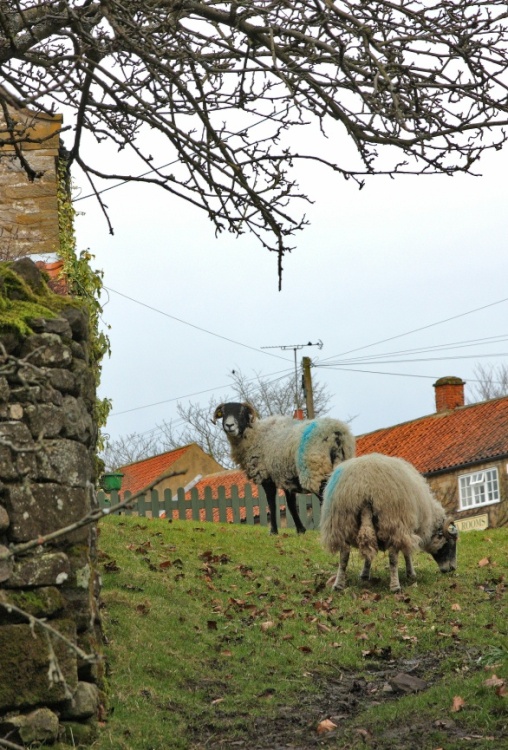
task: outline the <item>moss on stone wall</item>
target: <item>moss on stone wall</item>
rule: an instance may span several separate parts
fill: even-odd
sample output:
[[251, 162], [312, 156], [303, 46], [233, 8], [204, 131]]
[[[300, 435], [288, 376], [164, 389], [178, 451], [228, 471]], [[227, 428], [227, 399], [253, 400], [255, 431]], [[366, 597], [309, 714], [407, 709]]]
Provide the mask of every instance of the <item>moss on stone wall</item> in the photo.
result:
[[[27, 271], [28, 265], [22, 261], [0, 264], [0, 334], [13, 333], [20, 338], [34, 333], [29, 322], [36, 318], [55, 318], [62, 309], [69, 306], [77, 306], [74, 301], [56, 294], [47, 286], [38, 270], [36, 275], [31, 276]], [[17, 269], [22, 270], [23, 274], [17, 273]]]

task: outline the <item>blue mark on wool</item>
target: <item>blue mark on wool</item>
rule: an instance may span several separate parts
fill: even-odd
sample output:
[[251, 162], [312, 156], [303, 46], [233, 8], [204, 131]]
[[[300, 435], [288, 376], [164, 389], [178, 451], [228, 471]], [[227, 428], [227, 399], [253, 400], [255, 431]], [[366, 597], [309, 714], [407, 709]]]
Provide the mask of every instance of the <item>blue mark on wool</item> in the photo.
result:
[[305, 427], [302, 433], [298, 450], [297, 459], [297, 465], [300, 472], [305, 472], [306, 468], [305, 453], [310, 439], [312, 434], [318, 426], [316, 421], [312, 421]]
[[327, 506], [330, 504], [331, 498], [334, 492], [343, 471], [343, 467], [338, 465], [334, 470], [330, 476], [329, 480], [328, 480], [324, 494], [324, 505]]

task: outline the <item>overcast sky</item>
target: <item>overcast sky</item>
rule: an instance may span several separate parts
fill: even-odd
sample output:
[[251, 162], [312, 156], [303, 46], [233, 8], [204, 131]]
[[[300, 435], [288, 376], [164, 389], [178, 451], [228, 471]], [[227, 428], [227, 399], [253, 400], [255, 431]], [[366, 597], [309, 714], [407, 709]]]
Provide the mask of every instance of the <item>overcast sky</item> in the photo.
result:
[[88, 247], [95, 256], [95, 267], [104, 269], [104, 321], [109, 325], [112, 355], [104, 364], [100, 395], [113, 400], [113, 408], [106, 430], [113, 439], [132, 432], [145, 433], [177, 417], [177, 401], [207, 404], [210, 397], [231, 398], [229, 373], [239, 369], [248, 377], [260, 373], [270, 379], [294, 370], [294, 351], [276, 348], [323, 341], [323, 348], [307, 347], [298, 351], [298, 363], [305, 354], [314, 360], [313, 380], [327, 385], [332, 396], [329, 415], [350, 420], [356, 435], [430, 414], [435, 410], [433, 382], [441, 376], [455, 375], [472, 384], [475, 364], [489, 366], [507, 362], [508, 284], [506, 182], [508, 155], [497, 151], [484, 158], [479, 167], [484, 176], [372, 177], [361, 192], [354, 184], [322, 169], [307, 168], [301, 179], [302, 187], [316, 202], [307, 210], [311, 225], [295, 238], [296, 249], [285, 258], [282, 291], [278, 292], [277, 257], [260, 247], [254, 237], [215, 236], [213, 227], [203, 213], [157, 188], [134, 185], [119, 186], [104, 195], [115, 231], [112, 238], [94, 198], [78, 201], [77, 238], [79, 251]]

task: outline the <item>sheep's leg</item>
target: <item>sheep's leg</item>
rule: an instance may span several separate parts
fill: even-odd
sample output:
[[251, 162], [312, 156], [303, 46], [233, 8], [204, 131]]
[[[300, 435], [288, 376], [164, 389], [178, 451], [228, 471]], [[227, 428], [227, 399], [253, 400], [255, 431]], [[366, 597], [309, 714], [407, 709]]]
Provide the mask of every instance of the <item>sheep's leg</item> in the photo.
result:
[[296, 530], [298, 534], [302, 534], [306, 532], [306, 529], [300, 519], [297, 507], [296, 498], [296, 493], [285, 490], [285, 494], [288, 508], [294, 521]]
[[262, 482], [262, 486], [265, 492], [270, 514], [270, 534], [278, 534], [276, 514], [276, 495], [277, 489], [274, 483], [270, 480], [266, 480]]
[[404, 556], [406, 567], [406, 575], [408, 579], [415, 580], [416, 578], [416, 573], [413, 564], [412, 558], [410, 553], [404, 554]]
[[367, 580], [367, 582], [370, 578], [371, 566], [371, 560], [364, 558], [364, 561], [362, 570], [360, 574], [360, 579], [363, 580]]
[[326, 487], [326, 485], [328, 481], [328, 477], [324, 479], [323, 479], [320, 485], [319, 490], [317, 494], [319, 500], [321, 506], [323, 502], [324, 491]]
[[398, 573], [398, 551], [391, 549], [389, 551], [390, 581], [390, 590], [394, 593], [398, 593], [401, 589]]
[[340, 557], [339, 566], [335, 581], [332, 586], [332, 589], [341, 590], [345, 588], [346, 584], [346, 572], [350, 554], [350, 546], [346, 546], [340, 550]]

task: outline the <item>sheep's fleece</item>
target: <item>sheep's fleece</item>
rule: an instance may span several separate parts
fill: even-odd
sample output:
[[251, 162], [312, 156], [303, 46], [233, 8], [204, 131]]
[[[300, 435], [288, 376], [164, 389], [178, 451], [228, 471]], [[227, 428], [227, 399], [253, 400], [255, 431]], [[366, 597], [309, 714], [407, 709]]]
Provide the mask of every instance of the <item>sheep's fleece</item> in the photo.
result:
[[290, 491], [298, 492], [303, 489], [321, 495], [323, 483], [329, 476], [336, 464], [354, 455], [355, 449], [355, 439], [347, 425], [339, 420], [326, 417], [309, 420], [296, 420], [287, 416], [273, 416], [261, 419], [256, 418], [253, 410], [249, 424], [239, 427], [236, 433], [228, 431], [228, 419], [227, 408], [231, 404], [224, 404], [216, 410], [216, 418], [223, 417], [223, 426], [230, 442], [232, 459], [244, 469], [248, 477], [257, 484], [262, 484], [266, 480], [272, 480], [277, 487]]
[[[323, 546], [330, 552], [341, 552], [341, 564], [334, 588], [344, 588], [349, 546], [357, 547], [366, 561], [361, 578], [369, 578], [370, 563], [379, 549], [391, 551], [390, 568], [394, 566], [399, 552], [405, 554], [408, 576], [415, 577], [410, 554], [419, 548], [431, 554], [443, 572], [456, 569], [457, 530], [451, 518], [447, 518], [445, 510], [433, 495], [426, 480], [411, 464], [402, 459], [373, 453], [347, 460], [334, 470], [325, 488], [320, 527]], [[396, 572], [392, 570], [391, 589], [395, 590], [398, 583]]]

